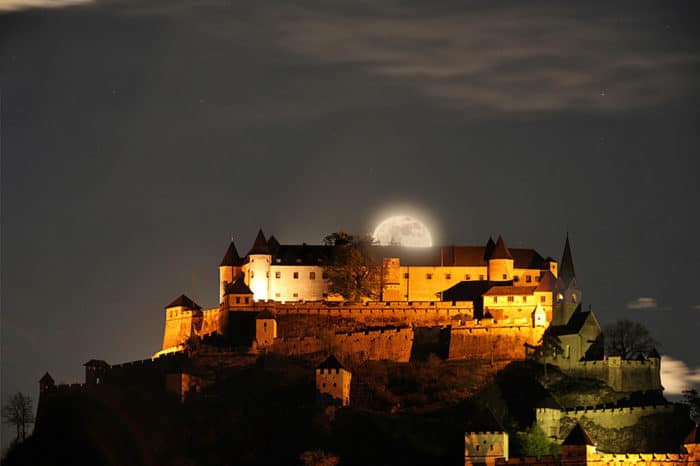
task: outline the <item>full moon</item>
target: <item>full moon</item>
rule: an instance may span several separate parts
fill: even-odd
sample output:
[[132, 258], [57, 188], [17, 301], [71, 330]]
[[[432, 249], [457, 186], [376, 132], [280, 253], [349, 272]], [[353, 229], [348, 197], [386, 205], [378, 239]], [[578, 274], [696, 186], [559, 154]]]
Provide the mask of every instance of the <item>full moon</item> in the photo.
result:
[[399, 215], [390, 217], [382, 221], [376, 228], [373, 234], [374, 239], [381, 245], [399, 245], [409, 247], [428, 247], [432, 246], [432, 237], [430, 232], [422, 222], [408, 215]]

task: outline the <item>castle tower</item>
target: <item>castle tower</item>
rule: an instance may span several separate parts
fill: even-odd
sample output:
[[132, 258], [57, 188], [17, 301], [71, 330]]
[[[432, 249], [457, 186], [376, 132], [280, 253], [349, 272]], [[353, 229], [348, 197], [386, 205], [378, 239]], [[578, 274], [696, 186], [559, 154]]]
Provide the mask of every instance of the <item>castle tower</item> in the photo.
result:
[[243, 259], [239, 256], [233, 240], [232, 240], [219, 266], [220, 286], [220, 303], [223, 303], [223, 300], [225, 292], [226, 284], [234, 282], [242, 273]]
[[184, 294], [178, 297], [165, 308], [166, 318], [163, 345], [162, 350], [174, 347], [184, 343], [190, 336], [196, 335], [198, 330], [201, 325], [202, 315], [201, 307]]
[[257, 314], [255, 320], [255, 325], [256, 329], [255, 336], [255, 340], [258, 348], [271, 346], [277, 337], [277, 322], [273, 314], [268, 310], [264, 310]]
[[578, 285], [575, 273], [568, 233], [567, 234], [559, 272], [558, 289], [553, 312], [553, 325], [566, 325], [582, 301], [582, 291]]
[[85, 370], [85, 385], [88, 387], [94, 387], [101, 383], [105, 374], [110, 367], [110, 365], [103, 360], [98, 360], [92, 359], [84, 364]]
[[322, 395], [327, 395], [333, 402], [338, 403], [342, 406], [348, 406], [350, 402], [350, 387], [352, 374], [342, 366], [332, 354], [322, 363], [316, 369], [316, 389]]
[[53, 378], [52, 378], [48, 372], [46, 372], [39, 381], [40, 394], [52, 389], [55, 387], [55, 383]]
[[508, 443], [508, 434], [496, 419], [490, 410], [484, 410], [476, 419], [471, 421], [469, 426], [465, 432], [464, 443], [465, 447], [464, 454], [465, 466], [482, 465], [493, 466], [499, 458], [508, 461], [509, 456]]
[[504, 282], [513, 280], [514, 259], [500, 234], [488, 259], [488, 280], [494, 282]]
[[269, 281], [270, 269], [272, 257], [270, 248], [261, 229], [260, 229], [253, 245], [246, 258], [246, 262], [243, 267], [246, 283], [252, 291], [256, 301], [269, 299]]
[[235, 281], [226, 284], [222, 305], [224, 309], [230, 309], [250, 306], [253, 302], [253, 293], [249, 287], [245, 284], [242, 274]]
[[581, 425], [577, 422], [573, 429], [562, 443], [561, 464], [573, 466], [586, 465], [588, 461], [593, 460], [596, 454], [595, 444], [584, 430]]

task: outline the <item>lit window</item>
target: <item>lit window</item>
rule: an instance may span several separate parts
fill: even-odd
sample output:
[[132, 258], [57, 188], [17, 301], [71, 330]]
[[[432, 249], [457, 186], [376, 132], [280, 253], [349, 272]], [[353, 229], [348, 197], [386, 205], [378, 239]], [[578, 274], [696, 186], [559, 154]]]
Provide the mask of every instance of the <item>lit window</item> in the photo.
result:
[[557, 301], [562, 301], [563, 299], [563, 295], [562, 293], [558, 293], [557, 296]]
[[276, 273], [275, 271], [275, 277], [276, 279], [280, 279], [281, 277], [281, 272], [277, 271]]
[[571, 295], [571, 299], [572, 303], [576, 303], [577, 301], [577, 296], [575, 293]]
[[446, 280], [450, 280], [451, 279], [451, 275], [452, 274], [449, 273], [445, 274], [445, 278]]
[[428, 273], [427, 272], [426, 277], [428, 280], [432, 279], [432, 273]]
[[278, 291], [276, 294], [275, 292], [275, 297], [277, 298], [281, 297], [281, 295]]
[[530, 275], [526, 275], [526, 283], [531, 283], [532, 279], [532, 276]]
[[293, 272], [293, 277], [294, 279], [298, 279], [299, 277], [299, 273], [297, 272]]
[[315, 280], [316, 278], [316, 272], [312, 271], [313, 272], [309, 272], [309, 279], [311, 280]]

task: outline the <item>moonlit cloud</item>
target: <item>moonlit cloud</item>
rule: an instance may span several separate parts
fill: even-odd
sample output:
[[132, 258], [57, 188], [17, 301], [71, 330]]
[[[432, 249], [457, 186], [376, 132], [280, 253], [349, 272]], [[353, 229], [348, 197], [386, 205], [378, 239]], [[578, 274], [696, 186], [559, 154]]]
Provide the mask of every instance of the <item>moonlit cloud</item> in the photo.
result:
[[0, 12], [5, 12], [21, 10], [33, 8], [58, 8], [93, 3], [95, 0], [0, 0]]
[[634, 300], [627, 303], [626, 305], [627, 309], [636, 310], [651, 310], [658, 309], [658, 305], [656, 299], [652, 297], [639, 297]]
[[365, 15], [342, 15], [325, 11], [300, 11], [282, 25], [285, 33], [281, 42], [292, 51], [324, 62], [347, 63], [363, 66], [376, 76], [399, 81], [425, 95], [439, 98], [449, 105], [507, 112], [542, 111], [570, 109], [608, 111], [650, 105], [682, 95], [692, 81], [684, 68], [699, 61], [698, 53], [663, 50], [651, 46], [637, 33], [645, 27], [631, 19], [596, 17], [582, 19], [557, 8], [547, 9], [529, 8], [525, 17], [521, 9], [459, 10], [428, 14], [424, 12], [384, 5]]
[[661, 382], [666, 394], [680, 394], [684, 391], [700, 384], [700, 368], [689, 368], [683, 361], [675, 359], [664, 354], [661, 359]]

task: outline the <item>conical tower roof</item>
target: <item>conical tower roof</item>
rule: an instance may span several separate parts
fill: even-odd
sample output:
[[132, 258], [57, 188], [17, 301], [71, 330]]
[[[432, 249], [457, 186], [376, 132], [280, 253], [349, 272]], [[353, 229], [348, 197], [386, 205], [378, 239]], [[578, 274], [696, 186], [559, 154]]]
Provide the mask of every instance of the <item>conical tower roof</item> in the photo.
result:
[[54, 384], [54, 380], [47, 371], [41, 378], [39, 381], [40, 383], [48, 385], [52, 385]]
[[575, 277], [575, 273], [572, 256], [568, 233], [567, 234], [564, 249], [560, 266], [559, 271], [559, 278], [563, 280], [567, 287]]
[[242, 259], [239, 255], [235, 246], [233, 240], [232, 240], [219, 266], [238, 266], [242, 265]]
[[271, 252], [262, 230], [260, 229], [255, 240], [253, 245], [251, 249], [248, 253], [248, 255], [259, 254], [269, 255]]
[[571, 446], [589, 445], [594, 446], [594, 443], [578, 422], [566, 438], [562, 444], [563, 445], [573, 445]]
[[495, 243], [490, 235], [489, 238], [487, 242], [485, 247], [484, 258], [486, 260], [488, 260], [491, 256], [495, 247]]
[[511, 254], [502, 237], [499, 235], [492, 253], [489, 259], [508, 259], [512, 260], [513, 256]]
[[186, 295], [182, 294], [172, 302], [165, 308], [177, 307], [181, 306], [187, 309], [194, 310], [201, 310], [201, 307], [188, 297]]
[[267, 244], [271, 251], [274, 252], [278, 250], [280, 246], [279, 242], [274, 235], [271, 235], [268, 239]]

